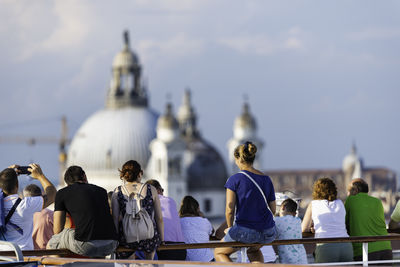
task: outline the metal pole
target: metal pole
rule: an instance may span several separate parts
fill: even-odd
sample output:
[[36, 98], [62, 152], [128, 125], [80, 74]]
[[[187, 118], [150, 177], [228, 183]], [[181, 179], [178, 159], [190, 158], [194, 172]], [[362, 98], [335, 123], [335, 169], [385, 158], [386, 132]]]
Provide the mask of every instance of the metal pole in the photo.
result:
[[247, 255], [247, 247], [242, 247], [240, 251], [241, 255], [241, 263], [246, 263]]
[[362, 244], [362, 254], [363, 266], [368, 266], [368, 244], [369, 243], [365, 242], [363, 243]]

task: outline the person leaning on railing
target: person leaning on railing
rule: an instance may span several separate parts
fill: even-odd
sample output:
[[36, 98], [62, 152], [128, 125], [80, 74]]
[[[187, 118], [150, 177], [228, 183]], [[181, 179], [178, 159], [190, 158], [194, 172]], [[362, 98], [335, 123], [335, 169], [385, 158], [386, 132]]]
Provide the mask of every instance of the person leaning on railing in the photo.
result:
[[[320, 178], [314, 183], [312, 197], [314, 198], [308, 206], [302, 222], [302, 232], [309, 232], [313, 222], [315, 231], [315, 237], [318, 238], [345, 237], [349, 236], [346, 230], [345, 219], [346, 212], [342, 201], [337, 198], [337, 189], [335, 183], [329, 178]], [[333, 243], [317, 244], [315, 252], [315, 263], [330, 262], [347, 262], [353, 260], [353, 251], [352, 244], [348, 242], [344, 243]]]
[[[348, 197], [345, 202], [346, 214], [346, 225], [349, 236], [384, 236], [388, 234], [385, 221], [383, 205], [380, 199], [368, 195], [369, 188], [367, 182], [360, 178], [356, 178], [351, 181], [348, 186]], [[368, 243], [368, 260], [392, 260], [393, 258], [391, 245], [390, 241], [377, 241]], [[362, 258], [362, 243], [353, 243], [354, 260], [359, 262]]]
[[[236, 148], [234, 152], [235, 162], [241, 172], [233, 175], [229, 178], [225, 185], [226, 189], [226, 220], [228, 228], [225, 237], [220, 241], [225, 242], [237, 241], [244, 243], [257, 243], [264, 244], [272, 242], [275, 238], [276, 234], [275, 224], [273, 219], [273, 215], [276, 211], [275, 194], [274, 188], [271, 179], [260, 171], [253, 167], [253, 162], [255, 158], [257, 150], [256, 146], [252, 142], [247, 142]], [[214, 252], [216, 261], [232, 261], [229, 257], [232, 253], [238, 250], [238, 248], [216, 248]], [[247, 256], [251, 262], [264, 262], [263, 256], [260, 249], [263, 245], [249, 247], [247, 251]], [[236, 212], [235, 224], [234, 221], [235, 208]]]

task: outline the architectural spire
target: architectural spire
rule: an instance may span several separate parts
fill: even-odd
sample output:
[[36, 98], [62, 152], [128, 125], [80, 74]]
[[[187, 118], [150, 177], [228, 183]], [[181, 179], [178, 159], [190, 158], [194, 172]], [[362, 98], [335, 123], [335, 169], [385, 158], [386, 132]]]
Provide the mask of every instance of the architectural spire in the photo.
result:
[[112, 77], [107, 97], [106, 104], [106, 108], [120, 108], [128, 106], [147, 106], [148, 102], [146, 87], [142, 84], [141, 77], [141, 67], [137, 55], [130, 49], [129, 42], [129, 35], [128, 31], [123, 32], [124, 46], [122, 50], [114, 58], [112, 66]]
[[124, 40], [124, 48], [129, 49], [130, 45], [129, 44], [129, 33], [126, 29], [123, 34]]
[[199, 137], [199, 132], [198, 132], [196, 123], [197, 121], [197, 117], [191, 103], [191, 93], [189, 88], [186, 88], [184, 94], [183, 99], [183, 103], [179, 109], [178, 116], [179, 125], [181, 130], [181, 133], [186, 137]]

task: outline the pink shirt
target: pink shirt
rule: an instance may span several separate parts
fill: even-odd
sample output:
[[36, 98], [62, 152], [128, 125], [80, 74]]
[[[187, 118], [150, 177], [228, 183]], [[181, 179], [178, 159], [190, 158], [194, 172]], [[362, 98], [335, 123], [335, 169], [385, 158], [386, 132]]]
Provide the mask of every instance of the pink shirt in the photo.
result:
[[172, 198], [160, 195], [159, 196], [161, 206], [164, 225], [164, 241], [180, 242], [184, 242], [180, 221], [180, 219], [178, 215], [176, 203]]
[[45, 249], [47, 244], [47, 243], [53, 235], [53, 211], [48, 209], [44, 209], [40, 212], [38, 212], [34, 213], [33, 218], [33, 233], [32, 235], [34, 247], [36, 249]]

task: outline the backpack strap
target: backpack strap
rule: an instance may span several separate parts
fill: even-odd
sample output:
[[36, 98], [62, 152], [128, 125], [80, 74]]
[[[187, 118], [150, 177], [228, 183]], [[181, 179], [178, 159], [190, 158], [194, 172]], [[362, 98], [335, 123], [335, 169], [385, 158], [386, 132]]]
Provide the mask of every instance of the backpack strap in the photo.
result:
[[140, 200], [141, 193], [143, 189], [146, 184], [147, 183], [143, 183], [140, 188], [138, 192], [136, 193], [132, 192], [132, 193], [131, 194], [124, 184], [122, 187], [123, 188], [124, 188], [128, 197], [129, 198], [131, 197], [129, 196], [133, 193], [134, 195], [134, 199], [137, 200], [136, 202], [139, 210], [141, 210], [141, 198]]
[[17, 207], [22, 200], [23, 199], [19, 198], [17, 200], [12, 207], [6, 217], [5, 220], [4, 226], [6, 226], [8, 222], [16, 231], [17, 231], [22, 235], [24, 230], [15, 224], [11, 222], [9, 222]]

